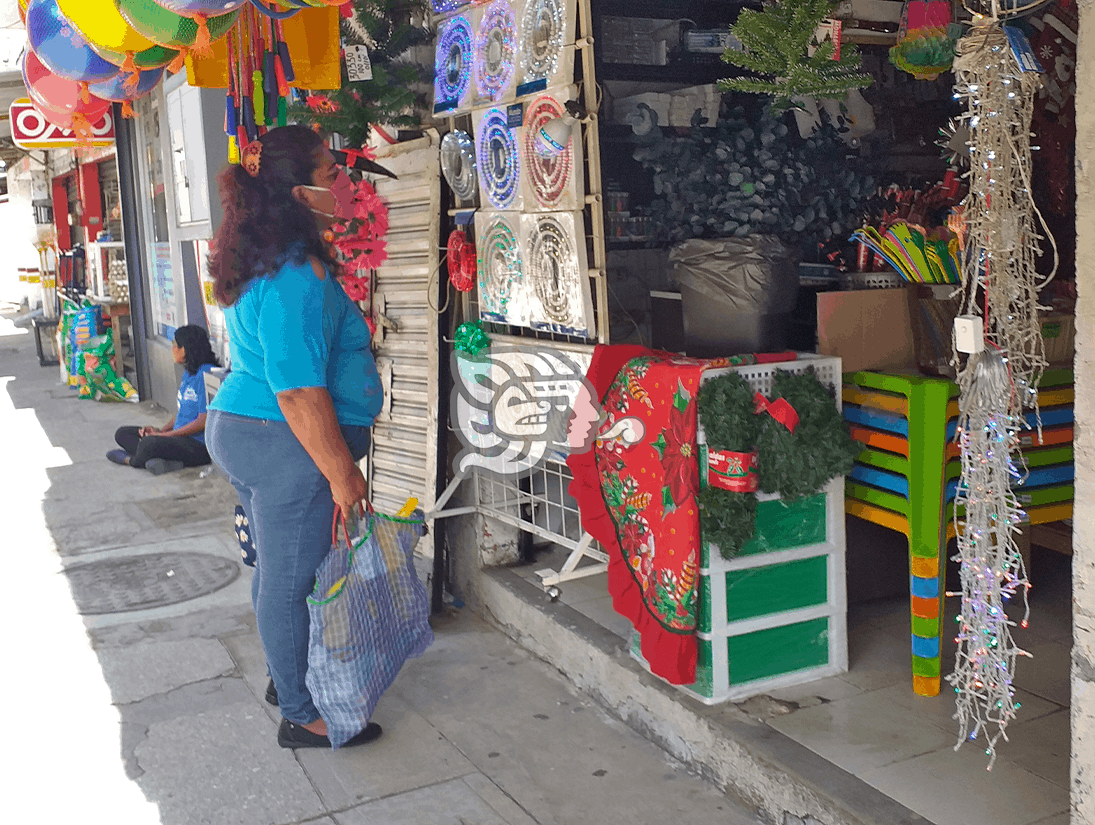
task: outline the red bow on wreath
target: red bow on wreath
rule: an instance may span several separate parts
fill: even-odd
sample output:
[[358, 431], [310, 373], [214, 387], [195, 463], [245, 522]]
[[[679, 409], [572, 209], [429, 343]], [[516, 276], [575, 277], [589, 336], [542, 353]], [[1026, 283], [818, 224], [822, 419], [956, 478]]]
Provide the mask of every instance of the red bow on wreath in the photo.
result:
[[782, 398], [770, 402], [763, 394], [757, 392], [754, 398], [756, 415], [766, 412], [793, 434], [801, 418], [789, 402]]

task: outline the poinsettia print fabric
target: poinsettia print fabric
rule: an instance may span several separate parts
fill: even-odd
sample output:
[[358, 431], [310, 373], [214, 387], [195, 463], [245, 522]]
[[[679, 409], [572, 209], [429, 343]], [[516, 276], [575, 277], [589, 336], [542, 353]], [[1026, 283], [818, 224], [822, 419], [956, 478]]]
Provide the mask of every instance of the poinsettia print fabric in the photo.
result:
[[[696, 439], [696, 394], [705, 364], [663, 355], [634, 357], [619, 372], [602, 400], [606, 416], [593, 449], [603, 496], [627, 569], [640, 591], [643, 606], [664, 630], [677, 634], [693, 634], [697, 624], [696, 596], [699, 538], [697, 494], [699, 485]], [[636, 443], [609, 436], [621, 429], [617, 424], [626, 418], [637, 419], [642, 436]]]

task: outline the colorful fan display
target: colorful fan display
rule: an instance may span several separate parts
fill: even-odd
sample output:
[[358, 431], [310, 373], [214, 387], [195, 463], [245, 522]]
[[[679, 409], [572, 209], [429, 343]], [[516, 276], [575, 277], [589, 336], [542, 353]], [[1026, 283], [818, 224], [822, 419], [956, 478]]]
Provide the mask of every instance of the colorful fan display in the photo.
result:
[[526, 288], [530, 291], [529, 303], [530, 311], [529, 325], [536, 329], [587, 338], [594, 334], [592, 296], [586, 264], [584, 239], [578, 230], [584, 225], [581, 213], [560, 212], [522, 216], [523, 256]]
[[543, 90], [550, 85], [571, 82], [570, 74], [567, 70], [567, 61], [563, 59], [564, 49], [573, 39], [573, 12], [566, 0], [526, 0], [518, 41], [520, 78], [517, 92], [518, 96]]
[[176, 73], [186, 63], [191, 86], [229, 88], [225, 125], [230, 137], [230, 160], [237, 161], [240, 148], [263, 133], [266, 127], [285, 122], [289, 86], [298, 84], [284, 27], [293, 26], [293, 41], [303, 45], [305, 74], [299, 85], [325, 89], [320, 79], [334, 82], [339, 73], [338, 9], [346, 0], [34, 0], [19, 3], [29, 40], [23, 64], [29, 95], [47, 120], [63, 128], [72, 128], [81, 136], [88, 135], [87, 120], [97, 118], [114, 102], [123, 103], [123, 114], [131, 114], [131, 103], [152, 91], [164, 75], [163, 66]]
[[514, 96], [513, 82], [515, 73], [517, 44], [516, 17], [512, 8], [506, 0], [496, 0], [478, 11], [477, 19], [474, 60], [475, 86], [479, 102], [496, 103], [506, 100], [512, 100]]
[[482, 320], [522, 326], [527, 325], [529, 313], [520, 238], [520, 215], [513, 213], [481, 213], [476, 216], [476, 224], [480, 315]]
[[446, 23], [438, 34], [435, 58], [435, 113], [454, 113], [466, 107], [468, 101], [473, 63], [473, 34], [470, 20], [466, 16], [458, 15]]
[[493, 108], [483, 112], [476, 131], [479, 181], [484, 201], [501, 210], [520, 209], [520, 163], [516, 130], [510, 127], [506, 113], [503, 109]]
[[577, 93], [569, 88], [566, 95], [554, 94], [541, 95], [527, 104], [520, 138], [522, 191], [525, 210], [533, 211], [574, 210], [581, 206], [582, 170], [581, 143], [571, 138], [562, 152], [549, 154], [543, 151], [538, 136], [541, 128], [549, 122], [566, 114], [562, 101]]
[[448, 133], [442, 138], [440, 150], [441, 169], [446, 181], [452, 190], [458, 201], [468, 204], [476, 202], [478, 194], [478, 182], [474, 141], [465, 131], [456, 130]]

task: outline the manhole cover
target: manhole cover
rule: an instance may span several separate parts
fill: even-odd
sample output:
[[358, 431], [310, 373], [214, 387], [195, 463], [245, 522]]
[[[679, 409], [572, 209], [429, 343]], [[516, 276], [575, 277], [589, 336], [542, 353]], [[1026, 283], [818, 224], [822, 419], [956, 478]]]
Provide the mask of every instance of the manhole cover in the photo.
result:
[[202, 553], [155, 553], [145, 555], [87, 563], [66, 569], [78, 612], [86, 615], [105, 614], [172, 605], [208, 594], [227, 586], [239, 576], [239, 565], [234, 561]]

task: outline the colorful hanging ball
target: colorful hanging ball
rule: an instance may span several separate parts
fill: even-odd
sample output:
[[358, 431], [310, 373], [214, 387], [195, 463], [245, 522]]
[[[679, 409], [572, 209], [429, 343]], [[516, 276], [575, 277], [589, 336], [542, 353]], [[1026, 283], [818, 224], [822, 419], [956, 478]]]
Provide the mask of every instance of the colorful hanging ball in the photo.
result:
[[96, 82], [108, 79], [118, 73], [118, 67], [105, 60], [92, 50], [87, 40], [71, 21], [61, 11], [56, 0], [30, 0], [27, 8], [26, 25], [31, 47], [46, 67], [56, 75], [69, 80], [83, 82]]
[[91, 84], [89, 87], [90, 93], [107, 101], [120, 102], [126, 102], [136, 100], [150, 93], [163, 76], [164, 72], [163, 68], [141, 71], [136, 78], [136, 83], [130, 84], [130, 79], [123, 75], [111, 79], [97, 84]]
[[34, 105], [35, 110], [50, 123], [62, 129], [73, 130], [88, 138], [93, 137], [92, 130], [95, 125], [101, 123], [108, 111], [110, 104], [106, 102], [106, 108], [103, 108], [101, 103], [96, 105], [87, 115], [82, 112], [70, 112], [43, 105], [35, 100]]
[[247, 4], [248, 0], [155, 0], [158, 4], [166, 9], [182, 16], [190, 17], [218, 15], [233, 11]]
[[279, 4], [286, 7], [291, 8], [328, 7], [335, 7], [343, 5], [350, 0], [278, 0]]
[[147, 49], [139, 52], [120, 53], [101, 48], [95, 48], [105, 59], [121, 67], [123, 73], [130, 75], [140, 71], [159, 68], [166, 66], [178, 58], [180, 52], [176, 49], [154, 44]]
[[91, 94], [88, 84], [63, 78], [51, 72], [31, 50], [24, 51], [22, 71], [24, 83], [31, 98], [47, 115], [53, 112], [83, 115], [93, 121], [110, 107], [110, 103]]
[[227, 13], [198, 20], [178, 14], [151, 0], [115, 0], [116, 5], [123, 18], [138, 32], [159, 45], [182, 49], [204, 50], [214, 41], [227, 34], [238, 18], [238, 9]]
[[138, 53], [153, 47], [154, 43], [136, 31], [123, 19], [116, 6], [114, 0], [57, 0], [60, 10], [87, 40], [92, 49], [111, 62], [115, 62], [111, 57], [105, 54], [103, 50], [124, 54], [129, 52]]

